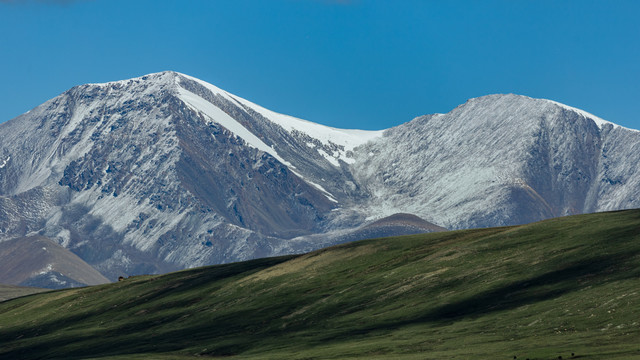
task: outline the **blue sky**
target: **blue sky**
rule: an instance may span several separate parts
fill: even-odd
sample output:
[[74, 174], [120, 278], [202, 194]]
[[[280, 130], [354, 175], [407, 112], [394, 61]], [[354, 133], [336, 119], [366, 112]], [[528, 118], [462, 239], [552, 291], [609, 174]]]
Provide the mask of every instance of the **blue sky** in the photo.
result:
[[555, 100], [584, 110], [621, 125], [640, 130], [640, 1], [540, 0], [479, 1], [271, 0], [204, 0], [200, 1], [128, 0], [0, 0], [0, 121], [6, 121], [79, 84], [124, 79], [169, 69], [192, 75], [273, 110], [328, 125], [347, 128], [380, 129], [397, 125], [423, 114], [449, 111], [469, 98], [495, 93], [513, 93]]

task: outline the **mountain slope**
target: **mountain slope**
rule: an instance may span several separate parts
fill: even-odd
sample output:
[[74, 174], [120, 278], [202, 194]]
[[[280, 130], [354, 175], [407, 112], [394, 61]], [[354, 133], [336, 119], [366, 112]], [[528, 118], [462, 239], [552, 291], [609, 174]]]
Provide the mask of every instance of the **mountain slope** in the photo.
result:
[[8, 285], [0, 284], [0, 302], [11, 299], [28, 295], [41, 292], [47, 291], [47, 289], [30, 287], [25, 287], [12, 285]]
[[[45, 237], [74, 253], [109, 279], [136, 274], [159, 273], [190, 267], [307, 251], [342, 242], [371, 236], [413, 233], [419, 228], [408, 226], [387, 227], [382, 233], [367, 225], [396, 214], [409, 214], [436, 225], [452, 229], [525, 223], [561, 215], [640, 207], [640, 134], [558, 103], [514, 95], [493, 95], [470, 100], [447, 114], [427, 115], [383, 132], [336, 129], [275, 113], [193, 77], [173, 72], [163, 72], [123, 81], [77, 86], [21, 116], [0, 125], [0, 241], [35, 235]], [[419, 231], [437, 229], [423, 226]]]
[[273, 258], [188, 270], [161, 276], [139, 276], [114, 284], [66, 290], [16, 299], [0, 304], [0, 358], [131, 358], [137, 356], [149, 358], [188, 358], [198, 356], [232, 356], [251, 359], [356, 358], [398, 359], [510, 358], [551, 359], [577, 357], [588, 359], [632, 359], [640, 354], [636, 339], [640, 336], [640, 297], [638, 293], [640, 261], [640, 210], [564, 217], [521, 226], [446, 232], [354, 242], [301, 255]]
[[[271, 241], [318, 231], [323, 215], [332, 209], [335, 200], [317, 185], [306, 181], [277, 159], [281, 159], [276, 152], [251, 142], [240, 124], [207, 101], [204, 111], [190, 108], [194, 98], [208, 97], [222, 108], [229, 106], [227, 98], [182, 75], [166, 72], [127, 81], [104, 84], [90, 84], [74, 88], [28, 113], [3, 125], [1, 146], [8, 160], [0, 173], [3, 194], [9, 201], [27, 192], [53, 193], [56, 201], [40, 200], [47, 211], [39, 216], [39, 225], [8, 234], [22, 236], [34, 231], [54, 239], [112, 278], [122, 274], [167, 271], [181, 267], [268, 255]], [[201, 95], [190, 93], [183, 88], [191, 89]], [[218, 116], [214, 122], [208, 115]], [[209, 107], [218, 110], [212, 115]], [[329, 163], [318, 155], [319, 161]]]
[[56, 288], [62, 288], [76, 286], [104, 284], [110, 281], [73, 253], [47, 238], [40, 236], [29, 236], [0, 242], [0, 256], [3, 260], [0, 264], [0, 283], [16, 282], [20, 285], [37, 287]]
[[365, 145], [360, 150], [354, 168], [354, 176], [374, 195], [366, 205], [370, 214], [406, 212], [415, 214], [449, 228], [462, 228], [518, 224], [564, 215], [640, 207], [640, 132], [615, 126], [589, 114], [546, 100], [514, 95], [492, 95], [470, 100], [448, 113], [424, 116], [389, 130], [382, 139]]

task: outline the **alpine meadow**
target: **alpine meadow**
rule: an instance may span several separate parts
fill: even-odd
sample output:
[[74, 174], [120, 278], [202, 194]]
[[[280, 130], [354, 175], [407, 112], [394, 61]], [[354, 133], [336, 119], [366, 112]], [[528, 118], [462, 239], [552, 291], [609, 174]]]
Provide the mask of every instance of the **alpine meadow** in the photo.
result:
[[640, 274], [640, 210], [563, 217], [528, 225], [424, 234], [359, 241], [307, 253], [192, 269], [164, 275], [135, 276], [113, 284], [52, 291], [0, 303], [0, 359], [134, 359], [138, 358], [179, 359], [195, 357], [254, 359], [514, 359], [637, 359], [640, 355], [640, 294], [637, 287]]

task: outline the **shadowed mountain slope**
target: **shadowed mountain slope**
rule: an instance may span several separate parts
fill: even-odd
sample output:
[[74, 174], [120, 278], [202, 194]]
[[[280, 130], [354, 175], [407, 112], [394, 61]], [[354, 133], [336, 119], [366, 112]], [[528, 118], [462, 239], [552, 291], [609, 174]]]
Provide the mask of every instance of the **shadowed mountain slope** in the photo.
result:
[[4, 260], [0, 264], [0, 283], [16, 282], [20, 285], [37, 287], [56, 288], [62, 288], [109, 283], [109, 279], [106, 278], [76, 255], [63, 247], [47, 238], [40, 236], [28, 236], [0, 242], [0, 258]]
[[11, 300], [0, 304], [0, 358], [47, 359], [96, 357], [108, 359], [151, 358], [232, 357], [246, 359], [390, 359], [518, 358], [545, 359], [571, 358], [571, 353], [582, 359], [632, 359], [640, 355], [638, 344], [640, 307], [640, 210], [563, 217], [527, 225], [424, 234], [353, 242], [301, 255], [265, 259], [182, 271], [162, 276], [139, 276], [118, 283], [58, 291]]
[[29, 287], [18, 286], [12, 285], [8, 285], [0, 284], [0, 302], [3, 301], [23, 296], [41, 292], [48, 291], [48, 289]]

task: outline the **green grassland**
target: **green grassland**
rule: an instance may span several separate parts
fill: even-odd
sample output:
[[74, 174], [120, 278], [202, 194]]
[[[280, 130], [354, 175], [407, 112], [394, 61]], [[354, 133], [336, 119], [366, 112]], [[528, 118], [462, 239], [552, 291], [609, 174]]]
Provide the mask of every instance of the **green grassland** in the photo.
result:
[[613, 359], [640, 359], [640, 210], [565, 217], [522, 226], [468, 230], [359, 241], [300, 255], [271, 258], [187, 270], [160, 276], [138, 276], [118, 283], [32, 295], [0, 303], [0, 359], [179, 359], [195, 357], [253, 359], [476, 359], [572, 359]]

